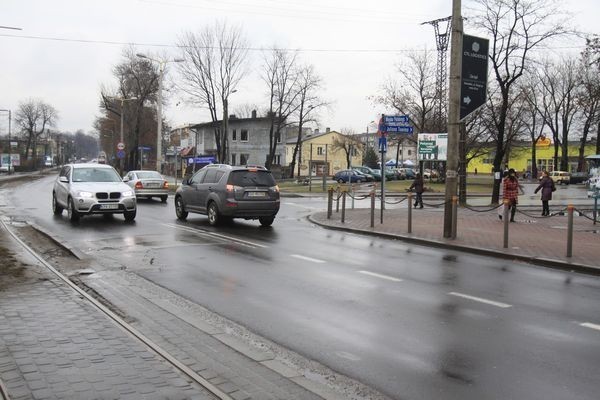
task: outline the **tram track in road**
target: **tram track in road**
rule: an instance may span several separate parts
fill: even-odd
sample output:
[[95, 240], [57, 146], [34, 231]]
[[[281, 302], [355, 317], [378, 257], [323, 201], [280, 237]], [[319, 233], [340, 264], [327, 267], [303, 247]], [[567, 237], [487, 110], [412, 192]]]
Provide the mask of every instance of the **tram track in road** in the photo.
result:
[[[121, 318], [107, 307], [78, 286], [49, 263], [18, 236], [10, 228], [4, 221], [0, 219], [0, 223], [5, 230], [14, 238], [17, 243], [21, 246], [47, 269], [55, 275], [75, 292], [121, 328], [127, 332], [153, 352], [186, 376], [195, 383], [199, 385], [221, 400], [233, 400], [233, 398], [224, 392], [181, 362]], [[0, 383], [0, 397], [4, 400], [8, 400], [8, 394]]]

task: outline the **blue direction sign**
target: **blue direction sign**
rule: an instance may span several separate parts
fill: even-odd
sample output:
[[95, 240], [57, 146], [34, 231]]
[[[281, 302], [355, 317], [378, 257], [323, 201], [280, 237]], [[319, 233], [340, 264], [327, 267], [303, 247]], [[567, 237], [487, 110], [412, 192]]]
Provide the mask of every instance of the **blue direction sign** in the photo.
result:
[[118, 150], [117, 152], [117, 156], [119, 159], [123, 159], [125, 156], [125, 151], [123, 150]]
[[412, 134], [413, 132], [413, 127], [409, 126], [387, 126], [386, 128], [386, 132], [391, 133], [399, 133]]
[[406, 115], [398, 115], [394, 116], [384, 116], [384, 124], [390, 126], [403, 126], [409, 123], [409, 117]]
[[152, 149], [152, 147], [148, 146], [138, 146], [138, 150], [148, 151]]

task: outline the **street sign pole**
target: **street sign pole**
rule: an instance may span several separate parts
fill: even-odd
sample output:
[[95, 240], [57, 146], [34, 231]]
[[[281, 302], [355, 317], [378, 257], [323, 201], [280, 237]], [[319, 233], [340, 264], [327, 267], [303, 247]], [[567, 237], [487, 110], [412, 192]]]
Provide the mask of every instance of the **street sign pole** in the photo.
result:
[[445, 198], [443, 238], [452, 238], [452, 225], [453, 217], [452, 198], [456, 195], [457, 189], [457, 177], [459, 141], [460, 93], [461, 73], [461, 56], [463, 27], [461, 13], [461, 0], [453, 0], [451, 51], [451, 59], [449, 79], [448, 140]]

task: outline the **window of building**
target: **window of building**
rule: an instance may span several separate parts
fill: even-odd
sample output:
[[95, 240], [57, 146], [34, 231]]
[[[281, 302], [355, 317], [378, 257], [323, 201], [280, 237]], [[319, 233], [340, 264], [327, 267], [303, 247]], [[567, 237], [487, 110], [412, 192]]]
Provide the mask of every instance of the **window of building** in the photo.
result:
[[412, 151], [410, 150], [412, 149], [408, 149], [407, 152], [408, 156], [411, 156]]
[[[246, 129], [242, 129], [240, 135], [240, 140], [243, 142], [247, 142], [248, 140], [248, 131]], [[243, 162], [242, 164], [244, 164]]]
[[233, 129], [232, 132], [232, 141], [236, 141], [237, 139], [237, 134], [236, 129]]
[[320, 146], [318, 147], [317, 148], [317, 155], [324, 155], [324, 148]]
[[237, 165], [236, 162], [236, 158], [237, 158], [235, 153], [232, 153], [231, 156], [231, 165]]
[[248, 163], [249, 158], [249, 154], [240, 154], [240, 165], [247, 165]]
[[281, 156], [280, 154], [276, 154], [274, 157], [273, 162], [273, 164], [277, 165], [281, 165]]

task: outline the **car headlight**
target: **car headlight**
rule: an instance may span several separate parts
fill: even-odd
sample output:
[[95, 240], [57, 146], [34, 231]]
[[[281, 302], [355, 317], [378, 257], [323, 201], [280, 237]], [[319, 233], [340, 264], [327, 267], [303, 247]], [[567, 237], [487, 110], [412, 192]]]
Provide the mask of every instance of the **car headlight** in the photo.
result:
[[124, 191], [126, 192], [122, 192], [122, 196], [125, 197], [131, 197], [135, 196], [135, 195], [133, 191]]
[[93, 197], [93, 193], [85, 191], [80, 191], [77, 193], [77, 197], [84, 198], [91, 198]]

